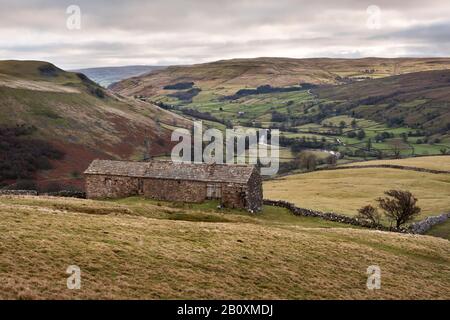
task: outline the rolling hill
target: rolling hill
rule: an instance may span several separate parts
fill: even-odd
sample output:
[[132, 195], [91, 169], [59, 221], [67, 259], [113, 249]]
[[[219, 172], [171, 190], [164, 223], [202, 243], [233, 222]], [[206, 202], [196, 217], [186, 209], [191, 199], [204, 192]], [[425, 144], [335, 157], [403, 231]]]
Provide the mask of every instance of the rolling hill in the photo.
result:
[[[141, 158], [144, 151], [144, 139], [151, 141], [151, 153], [160, 154], [170, 150], [170, 131], [168, 126], [189, 126], [186, 120], [151, 104], [123, 97], [102, 88], [82, 74], [66, 72], [49, 63], [36, 61], [0, 61], [0, 128], [14, 137], [15, 143], [32, 139], [34, 145], [38, 145], [38, 141], [44, 141], [66, 155], [60, 160], [51, 160], [53, 169], [40, 172], [37, 177], [39, 181], [66, 180], [76, 183], [82, 183], [72, 178], [83, 171], [93, 158]], [[15, 155], [9, 155], [10, 163], [3, 162], [2, 171], [9, 180], [15, 180], [13, 171], [23, 172], [22, 168], [15, 167], [20, 161], [14, 159], [30, 152], [22, 152], [20, 146]], [[11, 141], [6, 135], [2, 140], [5, 150], [11, 150]], [[15, 139], [20, 135], [24, 135], [23, 139]]]
[[[135, 198], [112, 201], [97, 201], [43, 197], [0, 197], [1, 218], [0, 228], [0, 299], [211, 299], [332, 299], [450, 299], [450, 242], [440, 238], [347, 228], [315, 218], [297, 217], [280, 208], [266, 207], [261, 215], [251, 216], [239, 211], [218, 211], [214, 202], [209, 206], [178, 205]], [[368, 290], [366, 286], [368, 266], [376, 265], [381, 268], [381, 290]], [[81, 269], [81, 289], [68, 291], [66, 269], [73, 264]]]
[[163, 66], [137, 66], [108, 67], [89, 68], [74, 70], [70, 70], [70, 71], [84, 74], [95, 82], [102, 86], [106, 88], [113, 83], [129, 78], [142, 75], [148, 73], [152, 72], [156, 70], [161, 70], [167, 68]]
[[[42, 196], [0, 196], [0, 299], [221, 299], [450, 299], [450, 241], [441, 238], [370, 230], [313, 217], [299, 217], [282, 208], [265, 206], [261, 214], [251, 215], [244, 211], [218, 208], [218, 202], [210, 201], [200, 204], [172, 203], [135, 197], [100, 201]], [[46, 62], [0, 61], [0, 150], [17, 150], [10, 161], [0, 161], [1, 173], [15, 172], [14, 164], [29, 149], [39, 157], [38, 166], [45, 167], [47, 157], [54, 169], [40, 170], [35, 177], [43, 184], [54, 180], [81, 183], [78, 175], [92, 158], [138, 159], [142, 157], [145, 137], [149, 138], [154, 156], [170, 150], [168, 139], [171, 128], [191, 126], [185, 118], [153, 105], [152, 100], [182, 115], [187, 107], [211, 115], [208, 125], [224, 128], [228, 123], [266, 127], [284, 126], [282, 132], [287, 142], [309, 136], [305, 143], [337, 149], [359, 148], [373, 138], [373, 148], [383, 148], [409, 129], [357, 117], [358, 105], [350, 105], [348, 114], [338, 114], [336, 107], [353, 100], [346, 88], [361, 82], [349, 83], [369, 76], [361, 84], [397, 78], [399, 73], [430, 74], [430, 100], [444, 96], [438, 84], [448, 78], [429, 70], [450, 68], [450, 59], [363, 59], [359, 60], [313, 59], [264, 59], [224, 61], [189, 67], [173, 67], [112, 85], [114, 92], [102, 88], [81, 74], [66, 72]], [[294, 175], [264, 182], [264, 198], [290, 200], [302, 207], [351, 215], [390, 188], [410, 189], [418, 198], [425, 217], [448, 209], [450, 196], [450, 175], [385, 168], [349, 168]], [[404, 164], [428, 168], [449, 167], [448, 157], [423, 157]], [[381, 290], [368, 290], [366, 286], [368, 266], [378, 265], [382, 271]], [[81, 268], [81, 290], [68, 290], [66, 270], [71, 264]], [[429, 233], [448, 239], [448, 223]], [[356, 130], [366, 129], [366, 137], [359, 141], [346, 135]], [[383, 132], [395, 133], [382, 142], [375, 142], [375, 136]], [[295, 151], [283, 146], [283, 156], [295, 155]], [[438, 150], [436, 145], [427, 145], [422, 151]], [[379, 94], [367, 87], [368, 96]], [[331, 91], [342, 87], [342, 93]], [[368, 98], [363, 94], [355, 100]], [[256, 88], [268, 84], [274, 87]], [[408, 102], [409, 94], [402, 96]]]
[[121, 94], [156, 103], [162, 107], [193, 119], [201, 119], [211, 126], [222, 128], [234, 126], [278, 128], [284, 137], [283, 146], [291, 156], [284, 157], [283, 161], [295, 159], [296, 144], [299, 148], [320, 150], [324, 149], [338, 151], [348, 159], [355, 160], [445, 153], [450, 150], [449, 122], [450, 100], [449, 92], [450, 58], [411, 58], [387, 59], [375, 58], [353, 59], [307, 59], [260, 58], [256, 59], [236, 59], [189, 66], [175, 66], [146, 75], [125, 80], [115, 84], [110, 88]]
[[313, 89], [312, 91], [318, 98], [333, 101], [337, 108], [342, 108], [360, 117], [384, 123], [394, 123], [407, 126], [416, 129], [424, 129], [433, 134], [440, 133], [447, 133], [450, 129], [450, 70], [437, 70], [433, 71], [418, 72], [378, 79], [368, 80], [345, 85]]
[[274, 58], [258, 58], [254, 59], [233, 59], [189, 66], [174, 66], [146, 75], [125, 80], [110, 87], [115, 91], [128, 96], [136, 95], [151, 96], [164, 92], [162, 87], [182, 82], [194, 82], [197, 87], [201, 88], [204, 96], [208, 93], [217, 95], [234, 94], [237, 90], [249, 87], [253, 88], [263, 85], [271, 85], [277, 87], [298, 85], [300, 83], [323, 84], [342, 84], [354, 80], [359, 80], [369, 78], [377, 78], [412, 72], [433, 70], [450, 69], [450, 58], [405, 58], [391, 59], [375, 58], [353, 59], [332, 59], [328, 58], [306, 59]]

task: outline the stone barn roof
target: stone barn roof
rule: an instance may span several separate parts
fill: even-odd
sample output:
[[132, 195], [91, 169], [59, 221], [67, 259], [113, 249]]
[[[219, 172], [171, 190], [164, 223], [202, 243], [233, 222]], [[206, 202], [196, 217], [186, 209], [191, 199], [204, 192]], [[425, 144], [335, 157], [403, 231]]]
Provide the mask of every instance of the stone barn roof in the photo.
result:
[[211, 164], [199, 163], [181, 163], [169, 161], [159, 161], [141, 162], [123, 161], [101, 160], [94, 160], [83, 174], [90, 175], [104, 175], [121, 176], [145, 178], [153, 178], [177, 180], [199, 181], [208, 182], [220, 182], [247, 183], [256, 167], [248, 165]]

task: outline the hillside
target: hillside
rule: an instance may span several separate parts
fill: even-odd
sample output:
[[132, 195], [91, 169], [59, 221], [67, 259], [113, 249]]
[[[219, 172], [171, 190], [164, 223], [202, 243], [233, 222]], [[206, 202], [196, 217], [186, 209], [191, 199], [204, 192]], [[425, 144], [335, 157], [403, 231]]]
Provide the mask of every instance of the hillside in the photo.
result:
[[[250, 216], [236, 211], [218, 212], [214, 208], [172, 205], [133, 198], [114, 202], [34, 197], [0, 197], [2, 216], [0, 225], [0, 299], [226, 299], [450, 299], [450, 244], [447, 240], [426, 236], [417, 236], [344, 228], [312, 218], [297, 218], [280, 209], [266, 208], [262, 216]], [[366, 289], [366, 269], [372, 265], [380, 266], [382, 273], [381, 289], [372, 291]], [[72, 264], [81, 268], [81, 290], [68, 290], [66, 270]]]
[[284, 86], [292, 86], [300, 83], [323, 84], [341, 84], [353, 80], [359, 80], [369, 78], [377, 78], [412, 72], [432, 70], [450, 69], [450, 58], [405, 58], [391, 59], [375, 58], [353, 59], [331, 59], [327, 58], [305, 59], [275, 58], [257, 58], [255, 59], [233, 59], [189, 66], [175, 66], [143, 76], [125, 80], [112, 86], [113, 90], [129, 96], [136, 95], [151, 96], [162, 92], [164, 86], [184, 82], [193, 82], [204, 91], [214, 90], [213, 94], [232, 94], [239, 90], [247, 87], [254, 88], [261, 85]]
[[[11, 135], [23, 135], [24, 140], [31, 139], [48, 143], [65, 155], [62, 159], [51, 161], [54, 169], [41, 172], [37, 177], [39, 181], [66, 180], [79, 184], [82, 180], [72, 179], [82, 173], [93, 158], [141, 158], [144, 151], [144, 140], [146, 136], [151, 142], [151, 152], [155, 155], [170, 151], [170, 131], [167, 126], [185, 126], [189, 123], [184, 119], [151, 104], [122, 97], [100, 87], [82, 74], [66, 72], [46, 62], [30, 61], [0, 61], [0, 128]], [[11, 163], [3, 162], [2, 171], [6, 177], [10, 176], [10, 182], [15, 180], [13, 173], [16, 169], [17, 160]], [[1, 136], [7, 150], [12, 149], [8, 136]], [[17, 150], [16, 154], [11, 156], [9, 161], [29, 152]], [[25, 128], [20, 134], [16, 132], [18, 128]], [[19, 168], [19, 172], [26, 171]]]
[[237, 59], [190, 66], [175, 66], [143, 76], [125, 80], [112, 86], [113, 91], [155, 103], [164, 108], [193, 119], [201, 119], [209, 125], [221, 128], [236, 126], [278, 128], [283, 136], [284, 163], [296, 158], [299, 150], [337, 150], [346, 160], [357, 160], [447, 153], [450, 149], [449, 121], [450, 103], [449, 88], [450, 58], [435, 59], [427, 58], [382, 59], [376, 58], [354, 59], [306, 59], [260, 58], [256, 59]]
[[450, 129], [450, 70], [440, 70], [436, 71], [419, 72], [353, 83], [347, 85], [313, 89], [312, 92], [320, 99], [332, 101], [336, 108], [342, 108], [360, 117], [380, 122], [403, 125], [416, 129], [425, 129], [434, 134], [439, 133], [447, 133]]
[[[358, 209], [368, 204], [376, 205], [375, 199], [383, 196], [383, 192], [391, 189], [410, 190], [418, 199], [418, 206], [422, 208], [422, 212], [416, 219], [421, 220], [427, 216], [435, 216], [450, 210], [450, 174], [437, 174], [407, 170], [380, 168], [366, 168], [362, 167], [337, 170], [329, 170], [293, 175], [264, 182], [264, 193], [266, 198], [293, 202], [300, 207], [330, 212], [335, 212], [350, 215], [356, 215]], [[395, 164], [400, 165], [422, 167], [427, 169], [434, 167], [434, 163], [441, 161], [443, 169], [450, 166], [450, 157], [422, 157], [414, 159], [395, 160]], [[369, 161], [359, 165], [370, 164], [378, 161]]]
[[156, 70], [160, 70], [166, 68], [161, 66], [141, 66], [136, 66], [109, 67], [88, 68], [75, 70], [70, 70], [73, 72], [81, 73], [85, 75], [92, 80], [102, 86], [106, 88], [113, 83], [129, 78], [139, 76]]

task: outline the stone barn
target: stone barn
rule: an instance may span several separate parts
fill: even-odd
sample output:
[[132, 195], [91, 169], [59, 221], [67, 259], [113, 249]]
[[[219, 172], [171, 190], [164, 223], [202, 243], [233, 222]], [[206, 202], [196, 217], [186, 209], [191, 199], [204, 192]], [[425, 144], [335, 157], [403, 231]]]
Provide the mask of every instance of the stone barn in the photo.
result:
[[85, 172], [87, 197], [91, 199], [112, 198], [118, 198], [139, 195], [158, 200], [199, 203], [209, 199], [214, 200], [219, 200], [224, 207], [245, 209], [253, 211], [260, 211], [262, 207], [263, 196], [262, 181], [259, 171], [254, 166], [242, 165], [192, 163], [177, 163], [169, 161], [132, 162], [126, 161], [94, 160]]

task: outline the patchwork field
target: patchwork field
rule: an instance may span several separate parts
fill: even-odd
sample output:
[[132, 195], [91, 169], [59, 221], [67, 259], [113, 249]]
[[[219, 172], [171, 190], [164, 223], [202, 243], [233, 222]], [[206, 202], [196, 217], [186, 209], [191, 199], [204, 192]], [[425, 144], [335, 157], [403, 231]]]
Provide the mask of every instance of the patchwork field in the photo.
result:
[[[62, 299], [81, 298], [85, 299], [108, 298], [119, 299], [158, 298], [179, 299], [213, 298], [238, 299], [383, 299], [450, 299], [450, 242], [435, 237], [406, 235], [347, 228], [337, 228], [333, 224], [309, 218], [297, 218], [280, 209], [267, 208], [259, 218], [236, 211], [216, 212], [214, 203], [197, 206], [169, 204], [132, 198], [114, 202], [32, 197], [0, 197], [0, 298]], [[366, 268], [371, 265], [379, 265], [382, 271], [382, 288], [373, 292], [366, 288]], [[66, 285], [68, 265], [78, 265], [81, 270], [81, 290], [69, 290]]]
[[[176, 113], [198, 120], [207, 120], [209, 126], [215, 127], [234, 126], [280, 129], [283, 136], [291, 141], [283, 141], [284, 147], [291, 147], [296, 144], [304, 149], [315, 150], [322, 149], [338, 151], [348, 160], [359, 160], [393, 158], [404, 156], [447, 154], [450, 150], [449, 122], [450, 116], [448, 111], [450, 74], [447, 59], [298, 59], [259, 58], [227, 60], [204, 64], [172, 67], [146, 75], [125, 80], [112, 86], [113, 90], [122, 94], [155, 103]], [[291, 160], [295, 159], [297, 155], [292, 155]]]

